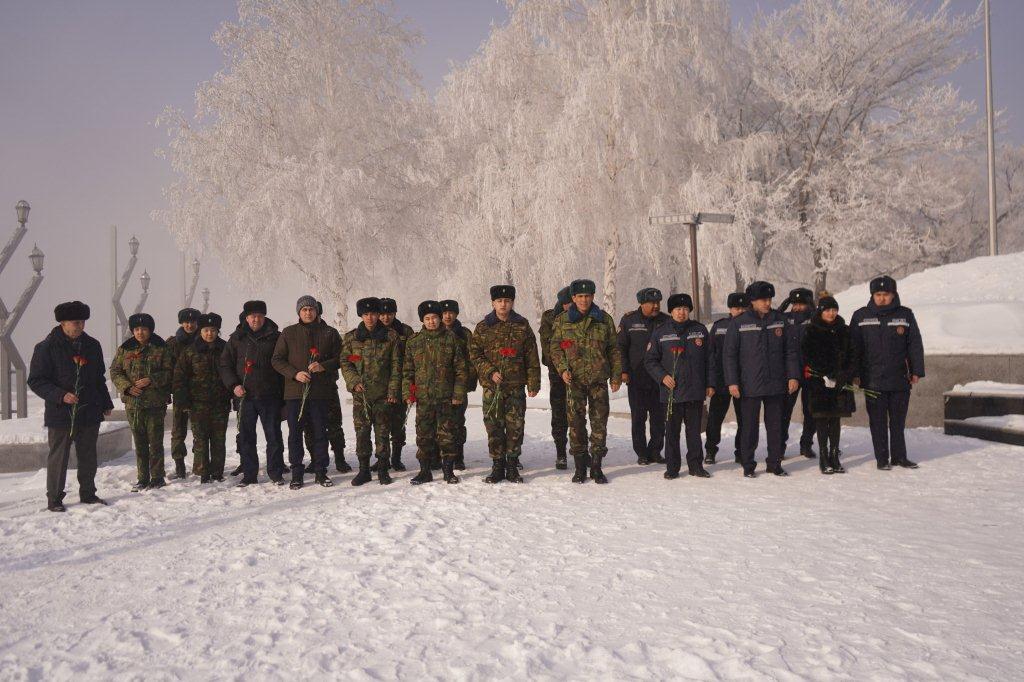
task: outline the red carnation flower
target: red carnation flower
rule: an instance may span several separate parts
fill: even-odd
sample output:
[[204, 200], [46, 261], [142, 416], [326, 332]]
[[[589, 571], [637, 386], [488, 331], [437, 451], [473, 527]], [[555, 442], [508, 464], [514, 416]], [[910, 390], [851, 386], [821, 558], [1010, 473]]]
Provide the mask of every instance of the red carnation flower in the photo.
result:
[[318, 357], [319, 353], [318, 354], [318, 350], [315, 346], [310, 348], [309, 352], [310, 356], [314, 358]]
[[245, 361], [244, 372], [246, 375], [253, 373], [253, 368], [256, 363], [252, 360], [248, 359]]
[[685, 346], [674, 346], [670, 349], [672, 353], [676, 354], [680, 354], [684, 352], [685, 350]]
[[351, 354], [347, 356], [347, 360], [352, 363], [354, 363], [358, 362], [362, 359], [361, 355], [357, 354]]
[[810, 366], [806, 364], [803, 370], [803, 375], [804, 379], [809, 379], [812, 377], [811, 370]]
[[570, 339], [563, 339], [560, 343], [560, 348], [565, 351], [573, 345], [573, 341]]
[[88, 362], [86, 358], [80, 355], [76, 355], [72, 357], [72, 361], [78, 366], [81, 367], [87, 364]]
[[410, 395], [409, 401], [416, 402], [416, 395], [417, 387], [414, 383], [410, 385], [409, 391]]
[[516, 348], [505, 347], [500, 349], [499, 352], [502, 357], [510, 358], [508, 357], [515, 357], [516, 353]]

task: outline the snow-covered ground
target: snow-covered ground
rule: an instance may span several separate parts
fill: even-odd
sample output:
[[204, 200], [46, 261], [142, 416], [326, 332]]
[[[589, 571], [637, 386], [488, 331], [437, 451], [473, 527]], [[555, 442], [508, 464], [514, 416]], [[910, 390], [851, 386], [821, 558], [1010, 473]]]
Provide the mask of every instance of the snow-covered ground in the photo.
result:
[[[992, 353], [999, 354], [1024, 353], [1024, 252], [980, 258], [928, 269], [899, 280], [898, 287], [902, 303], [913, 310], [920, 326], [926, 352], [931, 354]], [[854, 310], [868, 303], [869, 292], [866, 282], [836, 295], [842, 313], [848, 321]]]
[[992, 395], [1024, 396], [1024, 385], [991, 381], [973, 381], [965, 384], [956, 384], [950, 392], [957, 393], [980, 393]]
[[567, 472], [554, 471], [546, 411], [528, 410], [525, 485], [482, 483], [487, 464], [479, 409], [470, 410], [469, 465], [461, 485], [409, 486], [406, 472], [391, 486], [351, 487], [342, 475], [334, 489], [200, 486], [194, 477], [160, 491], [131, 495], [135, 460], [130, 456], [99, 468], [99, 492], [113, 503], [107, 508], [79, 506], [71, 474], [68, 514], [44, 513], [44, 473], [0, 475], [0, 679], [391, 679], [1021, 679], [1024, 674], [1024, 512], [1024, 449], [921, 430], [908, 433], [912, 456], [923, 464], [918, 471], [876, 471], [865, 429], [849, 428], [844, 437], [848, 475], [823, 477], [810, 460], [787, 459], [790, 478], [743, 479], [727, 456], [710, 480], [663, 480], [660, 467], [637, 467], [630, 452], [627, 419], [611, 419], [610, 486], [572, 485]]

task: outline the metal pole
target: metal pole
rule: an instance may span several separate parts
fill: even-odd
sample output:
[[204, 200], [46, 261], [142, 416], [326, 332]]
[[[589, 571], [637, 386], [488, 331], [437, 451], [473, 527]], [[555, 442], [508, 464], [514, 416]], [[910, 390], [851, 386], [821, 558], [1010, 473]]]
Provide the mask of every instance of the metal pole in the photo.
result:
[[985, 40], [986, 96], [987, 120], [988, 177], [990, 255], [996, 255], [998, 251], [996, 220], [997, 211], [996, 206], [995, 159], [994, 124], [992, 68], [990, 24], [990, 11], [989, 0], [984, 0], [985, 26], [984, 36]]
[[[116, 225], [111, 225], [111, 300], [115, 296], [118, 280], [117, 272], [118, 268], [117, 229]], [[118, 319], [116, 312], [112, 311], [111, 320], [111, 359], [120, 341], [118, 333]]]
[[688, 223], [689, 230], [690, 252], [691, 280], [691, 288], [694, 304], [695, 320], [702, 320], [701, 307], [701, 300], [699, 287], [698, 270], [697, 245], [697, 222]]

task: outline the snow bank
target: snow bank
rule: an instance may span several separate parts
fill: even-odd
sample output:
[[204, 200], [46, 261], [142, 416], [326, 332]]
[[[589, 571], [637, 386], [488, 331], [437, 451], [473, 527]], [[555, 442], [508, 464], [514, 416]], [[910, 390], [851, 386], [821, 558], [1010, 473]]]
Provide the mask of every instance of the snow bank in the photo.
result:
[[[22, 419], [16, 419], [0, 421], [0, 445], [29, 444], [47, 443], [47, 432], [43, 422], [43, 415], [35, 414]], [[100, 433], [104, 433], [123, 424], [123, 422], [116, 422], [106, 421], [101, 424]]]
[[1024, 415], [1016, 414], [1011, 414], [1007, 415], [969, 417], [965, 421], [973, 424], [1013, 430], [1018, 431], [1024, 431]]
[[[968, 261], [928, 269], [899, 280], [898, 287], [902, 303], [913, 310], [920, 326], [926, 352], [932, 354], [1011, 354], [1024, 353], [1024, 252], [990, 257], [980, 257]], [[868, 285], [864, 283], [837, 294], [843, 316], [848, 320], [854, 310], [866, 304], [869, 298]]]
[[1001, 395], [1017, 396], [1024, 395], [1024, 385], [1020, 384], [1013, 384], [990, 381], [974, 381], [964, 384], [956, 384], [951, 391], [953, 393], [979, 393]]

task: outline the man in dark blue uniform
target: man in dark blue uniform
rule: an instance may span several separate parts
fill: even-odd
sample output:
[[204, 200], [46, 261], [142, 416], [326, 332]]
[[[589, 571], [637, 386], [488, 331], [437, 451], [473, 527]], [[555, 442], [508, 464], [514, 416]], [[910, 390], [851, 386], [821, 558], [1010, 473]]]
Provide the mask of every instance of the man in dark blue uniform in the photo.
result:
[[875, 398], [867, 397], [866, 403], [877, 469], [890, 470], [893, 465], [913, 470], [919, 466], [908, 459], [904, 434], [911, 388], [925, 375], [923, 346], [920, 331], [912, 311], [901, 305], [894, 278], [881, 275], [870, 282], [871, 301], [855, 312], [850, 323], [854, 354], [855, 382], [879, 395]]
[[[645, 353], [654, 330], [669, 321], [669, 316], [660, 311], [661, 291], [655, 288], [645, 288], [636, 293], [639, 308], [626, 314], [621, 319], [618, 329], [618, 342], [623, 362], [622, 381], [627, 384], [628, 399], [632, 422], [632, 442], [638, 465], [664, 462], [661, 453], [664, 441], [665, 423], [664, 406], [659, 398], [659, 385], [644, 368]], [[650, 419], [650, 438], [648, 441], [646, 425]]]
[[644, 363], [647, 372], [660, 388], [659, 400], [668, 412], [665, 478], [671, 480], [679, 477], [681, 467], [680, 432], [684, 422], [687, 448], [686, 457], [688, 473], [693, 476], [708, 478], [710, 474], [702, 466], [702, 452], [700, 431], [704, 400], [714, 394], [714, 389], [708, 385], [710, 371], [708, 333], [704, 325], [688, 318], [694, 305], [688, 294], [674, 294], [667, 299], [671, 318], [654, 331], [647, 346]]
[[[795, 393], [789, 394], [784, 412], [783, 429], [784, 452], [789, 439], [789, 432], [793, 411], [799, 399], [802, 412], [802, 427], [800, 439], [800, 453], [808, 459], [818, 457], [813, 448], [815, 433], [815, 423], [809, 408], [808, 393], [805, 384], [806, 380], [801, 373], [799, 390]], [[806, 329], [814, 313], [815, 301], [813, 292], [806, 288], [797, 288], [790, 291], [788, 298], [779, 308], [781, 312], [786, 313], [790, 323], [789, 333], [794, 337], [793, 342], [800, 353], [801, 345]], [[799, 357], [799, 367], [804, 367], [803, 357]]]
[[740, 416], [739, 400], [730, 395], [725, 380], [723, 363], [725, 343], [725, 336], [732, 319], [747, 311], [748, 305], [745, 293], [734, 292], [729, 294], [727, 301], [729, 316], [716, 321], [711, 327], [709, 339], [709, 360], [711, 367], [709, 378], [709, 386], [715, 389], [709, 401], [705, 446], [705, 464], [715, 464], [721, 438], [721, 429], [731, 401], [737, 422], [737, 431], [734, 441], [734, 455], [736, 463], [741, 463], [739, 422]]
[[800, 372], [798, 350], [786, 328], [790, 325], [784, 314], [770, 307], [776, 291], [771, 283], [757, 281], [748, 286], [746, 293], [752, 309], [732, 319], [726, 335], [724, 361], [725, 378], [731, 396], [740, 400], [741, 458], [745, 477], [755, 478], [755, 453], [758, 441], [761, 410], [763, 405], [768, 453], [765, 470], [777, 476], [787, 476], [781, 465], [783, 454], [782, 421], [787, 397], [798, 389]]

